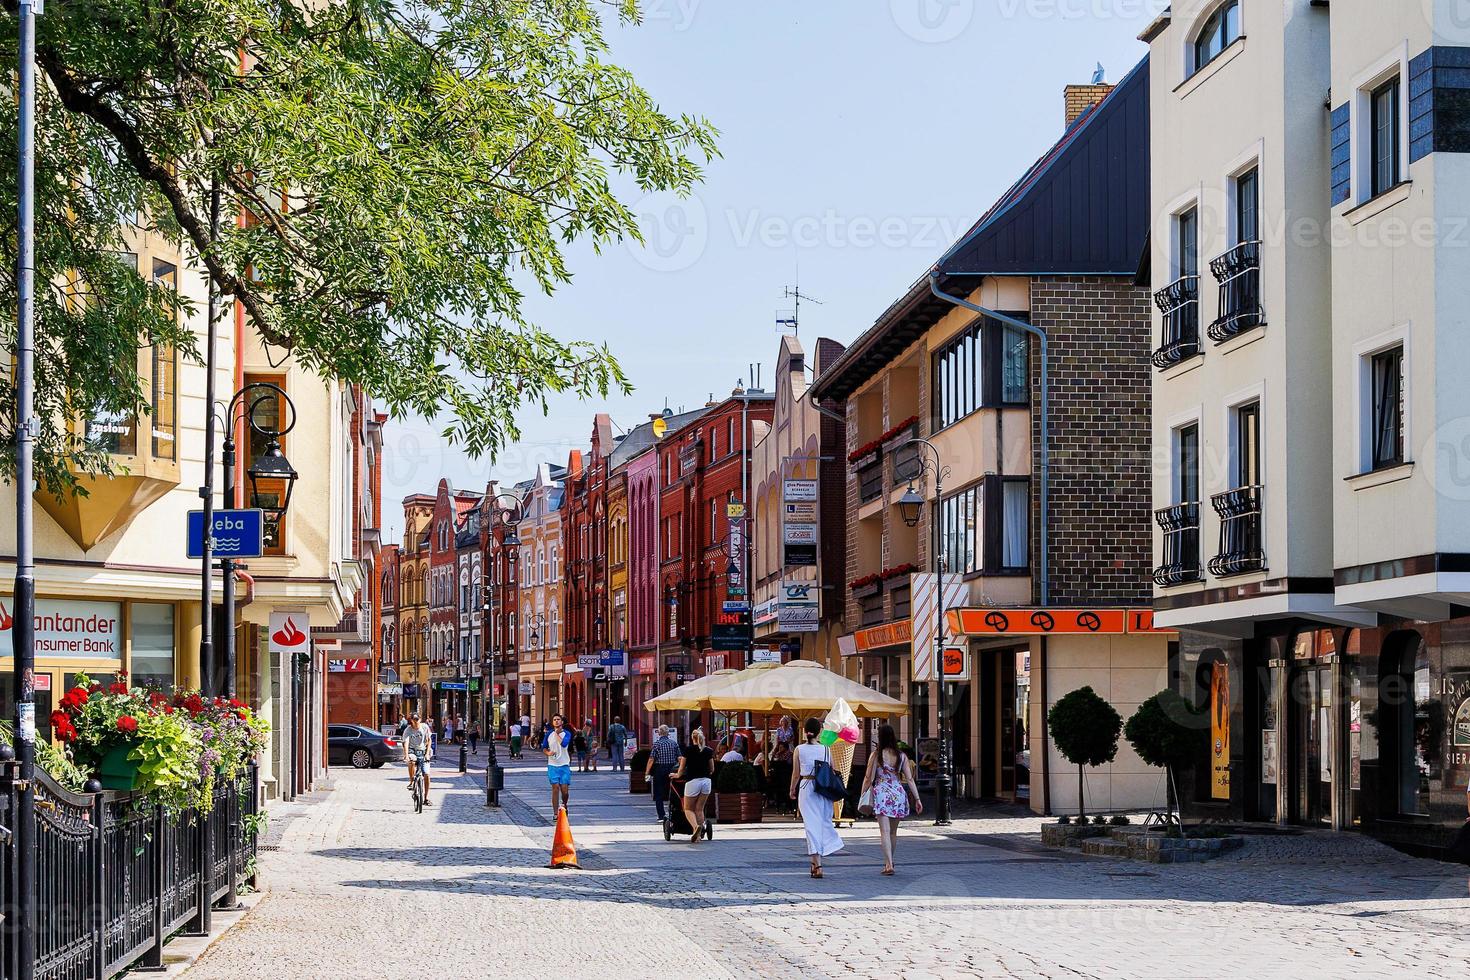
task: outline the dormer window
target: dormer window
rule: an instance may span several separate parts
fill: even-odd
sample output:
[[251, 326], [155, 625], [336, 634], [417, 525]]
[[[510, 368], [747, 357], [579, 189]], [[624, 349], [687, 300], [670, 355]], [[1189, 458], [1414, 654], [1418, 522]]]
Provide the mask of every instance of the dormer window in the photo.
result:
[[1240, 37], [1240, 21], [1239, 0], [1225, 0], [1206, 20], [1193, 42], [1191, 72], [1196, 72], [1208, 65]]

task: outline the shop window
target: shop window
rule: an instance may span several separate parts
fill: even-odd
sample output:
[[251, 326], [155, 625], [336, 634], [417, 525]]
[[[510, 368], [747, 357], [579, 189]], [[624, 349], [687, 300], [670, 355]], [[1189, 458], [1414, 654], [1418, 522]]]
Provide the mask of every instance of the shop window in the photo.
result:
[[1441, 778], [1441, 750], [1445, 720], [1441, 701], [1434, 696], [1427, 648], [1416, 633], [1406, 632], [1392, 635], [1385, 643], [1380, 676], [1380, 734], [1386, 779], [1395, 794], [1394, 809], [1403, 816], [1428, 814], [1431, 784]]
[[130, 605], [130, 672], [133, 683], [139, 686], [154, 688], [170, 688], [175, 682], [175, 646], [174, 607], [168, 604], [136, 603]]

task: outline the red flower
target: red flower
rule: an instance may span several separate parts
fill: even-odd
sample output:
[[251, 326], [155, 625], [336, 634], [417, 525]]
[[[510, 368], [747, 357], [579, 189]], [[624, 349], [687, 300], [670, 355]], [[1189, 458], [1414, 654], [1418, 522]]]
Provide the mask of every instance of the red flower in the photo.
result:
[[126, 695], [129, 691], [128, 686], [124, 683], [114, 683], [108, 686], [108, 693], [116, 695]]
[[131, 733], [136, 732], [138, 725], [137, 719], [131, 716], [122, 716], [116, 721], [117, 729], [125, 733]]
[[71, 707], [79, 708], [85, 705], [89, 701], [90, 696], [87, 690], [79, 686], [71, 689], [63, 698], [63, 703]]
[[204, 710], [204, 702], [202, 698], [198, 693], [188, 695], [184, 700], [183, 705], [191, 715], [197, 715]]
[[90, 693], [94, 694], [99, 693], [103, 690], [102, 685], [98, 682], [93, 682], [89, 688]]
[[62, 740], [67, 742], [74, 741], [77, 737], [77, 731], [68, 718], [64, 716], [58, 721], [54, 719], [53, 726], [56, 736]]
[[173, 714], [175, 709], [170, 705], [163, 705], [163, 712], [169, 715]]
[[236, 709], [242, 709], [247, 707], [247, 705], [236, 698], [231, 698], [229, 701], [229, 706]]
[[237, 710], [235, 713], [238, 718], [243, 721], [248, 719], [248, 715], [246, 711], [242, 709], [243, 710]]
[[66, 713], [59, 709], [53, 711], [50, 716], [50, 720], [53, 727], [58, 729], [65, 725], [70, 725], [70, 720]]

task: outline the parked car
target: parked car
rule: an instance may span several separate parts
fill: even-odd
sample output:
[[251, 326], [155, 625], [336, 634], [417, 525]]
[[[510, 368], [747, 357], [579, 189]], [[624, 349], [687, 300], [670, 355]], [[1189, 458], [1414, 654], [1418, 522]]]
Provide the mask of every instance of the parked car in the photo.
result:
[[400, 743], [395, 739], [362, 726], [336, 724], [328, 726], [328, 765], [350, 765], [359, 769], [381, 767], [386, 762], [401, 755]]

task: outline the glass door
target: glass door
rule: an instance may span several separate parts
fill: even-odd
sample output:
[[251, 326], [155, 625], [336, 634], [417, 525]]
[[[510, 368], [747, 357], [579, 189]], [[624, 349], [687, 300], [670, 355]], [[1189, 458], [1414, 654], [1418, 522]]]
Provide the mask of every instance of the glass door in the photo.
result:
[[1294, 737], [1296, 817], [1297, 822], [1310, 825], [1327, 825], [1331, 822], [1335, 760], [1333, 739], [1331, 666], [1327, 664], [1307, 663], [1300, 666], [1296, 685]]

